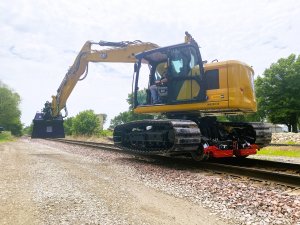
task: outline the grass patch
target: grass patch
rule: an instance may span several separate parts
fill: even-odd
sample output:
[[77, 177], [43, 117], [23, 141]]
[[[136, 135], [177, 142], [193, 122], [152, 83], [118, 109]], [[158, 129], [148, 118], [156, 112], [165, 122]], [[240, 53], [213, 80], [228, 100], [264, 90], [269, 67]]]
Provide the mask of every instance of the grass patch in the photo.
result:
[[297, 143], [291, 140], [290, 140], [286, 142], [286, 144], [291, 145], [297, 144]]
[[259, 155], [272, 156], [276, 156], [293, 157], [300, 158], [300, 147], [288, 147], [288, 146], [283, 148], [281, 147], [268, 147], [261, 149], [257, 154]]
[[106, 137], [113, 136], [113, 131], [111, 130], [101, 130], [99, 134], [100, 137]]
[[0, 143], [3, 142], [13, 141], [14, 139], [14, 138], [11, 134], [10, 132], [4, 131], [5, 132], [1, 132], [0, 135]]

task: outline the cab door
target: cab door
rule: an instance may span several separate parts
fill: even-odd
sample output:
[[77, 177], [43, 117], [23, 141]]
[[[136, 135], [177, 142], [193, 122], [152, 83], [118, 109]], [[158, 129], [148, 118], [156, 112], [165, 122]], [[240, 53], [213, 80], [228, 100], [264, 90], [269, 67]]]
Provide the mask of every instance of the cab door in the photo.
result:
[[200, 86], [201, 80], [199, 66], [198, 62], [199, 62], [197, 55], [196, 49], [192, 46], [183, 47], [171, 49], [169, 56], [168, 81], [169, 97], [170, 104], [187, 103], [199, 100], [200, 89], [201, 85]]

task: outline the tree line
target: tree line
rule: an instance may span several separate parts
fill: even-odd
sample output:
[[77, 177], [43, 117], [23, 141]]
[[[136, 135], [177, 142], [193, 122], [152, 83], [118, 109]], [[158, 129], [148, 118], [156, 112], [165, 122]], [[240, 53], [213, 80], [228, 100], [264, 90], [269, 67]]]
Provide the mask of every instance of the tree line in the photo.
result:
[[19, 108], [19, 104], [20, 106], [21, 99], [18, 93], [11, 89], [6, 85], [0, 81], [0, 127], [4, 130], [11, 131], [12, 135], [19, 136], [23, 135], [22, 134], [22, 128], [23, 128], [20, 117], [21, 117], [21, 111]]
[[261, 120], [267, 120], [273, 123], [280, 124], [285, 124], [290, 132], [298, 132], [300, 128], [300, 60], [300, 56], [297, 57], [295, 54], [292, 54], [286, 58], [280, 58], [277, 62], [272, 64], [269, 68], [264, 71], [263, 76], [259, 76], [255, 81], [255, 86], [258, 105], [258, 111], [255, 115]]

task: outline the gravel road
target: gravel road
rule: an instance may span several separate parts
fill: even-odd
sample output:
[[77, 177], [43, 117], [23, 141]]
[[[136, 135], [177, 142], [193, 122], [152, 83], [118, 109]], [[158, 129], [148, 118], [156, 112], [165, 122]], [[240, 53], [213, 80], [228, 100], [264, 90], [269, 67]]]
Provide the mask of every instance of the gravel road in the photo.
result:
[[[75, 154], [71, 152], [70, 146], [54, 144], [46, 145], [46, 142], [22, 139], [16, 142], [0, 144], [0, 167], [1, 171], [0, 180], [0, 224], [133, 224], [227, 224], [199, 205], [184, 199], [173, 196], [145, 185], [134, 177], [134, 169], [123, 162], [131, 158], [122, 154], [81, 149], [82, 154]], [[98, 154], [96, 158], [86, 154]]]
[[191, 171], [173, 166], [163, 166], [150, 159], [132, 156], [126, 154], [92, 149], [41, 140], [20, 139], [16, 142], [4, 143], [0, 144], [0, 224], [173, 224], [300, 224], [300, 195], [299, 191], [282, 186], [245, 179], [203, 171]]

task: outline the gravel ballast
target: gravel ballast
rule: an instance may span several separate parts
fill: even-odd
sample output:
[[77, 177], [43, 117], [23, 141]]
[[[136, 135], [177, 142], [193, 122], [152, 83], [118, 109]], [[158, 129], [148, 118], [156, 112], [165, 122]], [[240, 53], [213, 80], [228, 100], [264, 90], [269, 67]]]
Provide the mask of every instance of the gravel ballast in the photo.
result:
[[[243, 180], [226, 175], [213, 175], [204, 171], [199, 173], [193, 173], [187, 170], [177, 170], [173, 168], [167, 168], [163, 166], [157, 165], [146, 159], [132, 156], [127, 156], [124, 158], [117, 158], [119, 165], [127, 165], [131, 178], [139, 181], [146, 185], [174, 196], [187, 199], [210, 209], [211, 213], [236, 222], [244, 224], [295, 224], [300, 223], [300, 192], [296, 190], [281, 186], [268, 183], [263, 184], [253, 181], [247, 179]], [[86, 155], [95, 159], [103, 159], [103, 155], [110, 155], [104, 158], [109, 161], [114, 161], [117, 159], [111, 155], [119, 154], [105, 151], [91, 150], [74, 146], [71, 152]]]
[[[186, 169], [177, 169], [176, 165], [172, 166], [161, 165], [153, 159], [132, 156], [127, 154], [98, 150], [48, 141], [23, 139], [18, 142], [22, 145], [34, 147], [39, 146], [40, 150], [38, 160], [31, 162], [33, 168], [29, 171], [34, 180], [24, 182], [29, 186], [34, 185], [31, 190], [34, 204], [30, 218], [36, 218], [39, 211], [42, 215], [38, 221], [46, 224], [178, 224], [300, 224], [300, 191], [283, 186], [224, 175], [201, 170], [194, 171]], [[128, 212], [140, 212], [141, 205], [147, 207], [146, 213], [137, 215]], [[145, 198], [148, 192], [153, 192], [157, 198], [151, 199]], [[163, 205], [158, 209], [165, 214], [171, 213], [163, 218], [158, 213], [157, 204]], [[187, 207], [199, 206], [197, 213]], [[173, 218], [175, 214], [187, 214], [183, 217]], [[0, 199], [3, 204], [4, 194], [0, 194]], [[104, 196], [102, 200], [96, 197], [100, 195]], [[110, 188], [106, 191], [107, 183]], [[97, 180], [96, 185], [93, 179]], [[59, 160], [59, 165], [55, 162]], [[47, 164], [47, 169], [43, 166]]]
[[16, 142], [0, 144], [0, 168], [1, 172], [0, 179], [0, 224], [105, 224], [164, 224], [168, 225], [183, 224], [223, 225], [228, 224], [216, 216], [210, 215], [209, 210], [205, 209], [199, 205], [155, 189], [145, 185], [134, 178], [135, 169], [123, 162], [132, 158], [122, 154], [103, 151], [97, 151], [47, 141], [23, 139]]
[[271, 143], [276, 144], [300, 144], [300, 133], [284, 132], [286, 133], [273, 133], [272, 135], [272, 139]]

